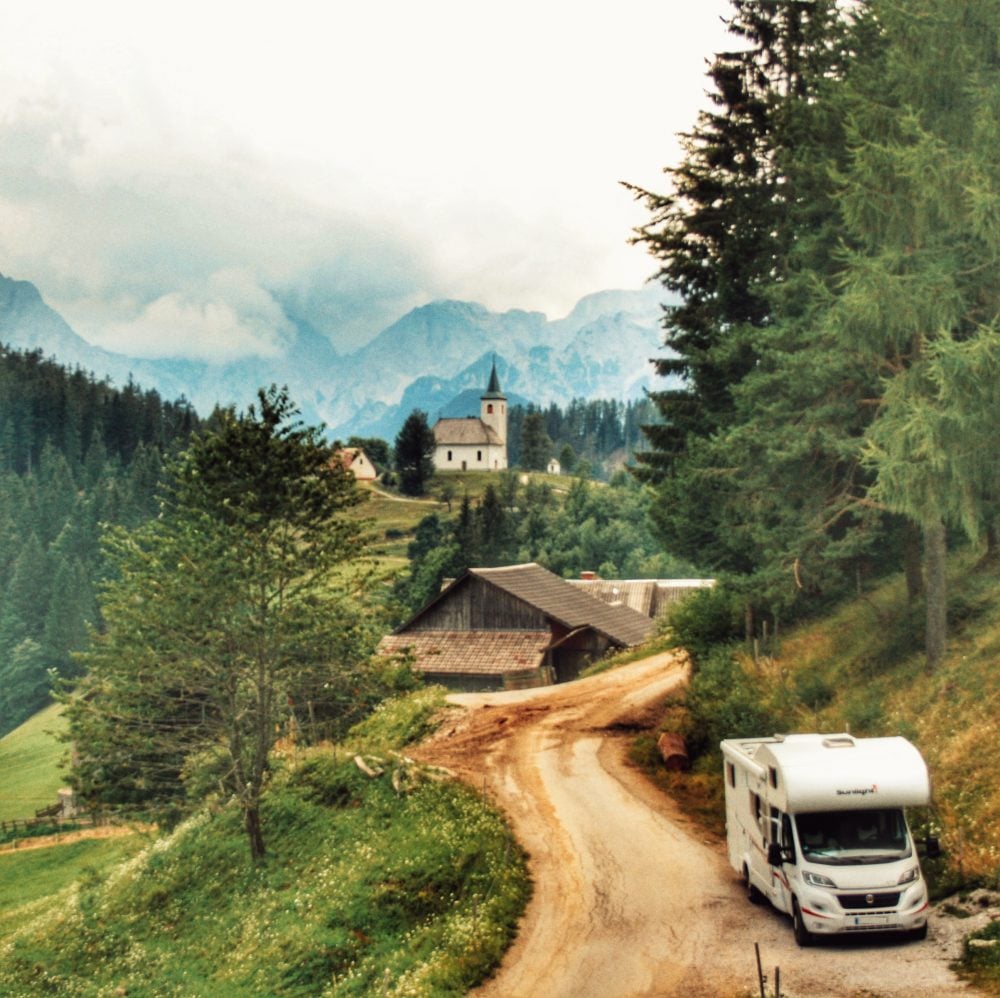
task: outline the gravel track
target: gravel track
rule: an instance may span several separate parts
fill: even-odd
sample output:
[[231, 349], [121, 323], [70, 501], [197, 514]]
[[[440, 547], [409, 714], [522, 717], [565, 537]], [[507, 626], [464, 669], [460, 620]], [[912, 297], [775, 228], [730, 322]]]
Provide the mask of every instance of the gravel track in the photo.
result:
[[781, 993], [788, 998], [936, 998], [981, 994], [958, 980], [947, 965], [959, 952], [961, 935], [973, 928], [969, 922], [934, 913], [927, 942], [917, 943], [867, 937], [801, 949], [794, 943], [788, 919], [767, 906], [750, 906], [726, 858], [724, 844], [713, 841], [680, 814], [673, 802], [626, 761], [628, 742], [635, 730], [654, 725], [664, 696], [684, 680], [684, 666], [670, 654], [661, 654], [584, 680], [537, 690], [490, 694], [454, 694], [448, 700], [461, 709], [414, 754], [426, 762], [446, 766], [492, 797], [508, 815], [517, 837], [528, 852], [535, 891], [514, 943], [495, 976], [474, 993], [481, 998], [630, 998], [651, 995], [720, 998], [759, 994], [754, 943], [759, 944], [772, 995], [774, 968], [780, 968]]

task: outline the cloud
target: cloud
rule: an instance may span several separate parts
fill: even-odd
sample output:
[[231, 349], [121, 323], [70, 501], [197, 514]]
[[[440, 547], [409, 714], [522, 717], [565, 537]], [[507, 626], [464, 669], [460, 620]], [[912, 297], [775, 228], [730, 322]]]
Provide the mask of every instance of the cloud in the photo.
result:
[[562, 315], [585, 293], [613, 286], [638, 286], [655, 268], [642, 249], [627, 245], [632, 228], [646, 219], [617, 180], [655, 187], [702, 98], [704, 59], [723, 38], [717, 15], [729, 7], [727, 0], [677, 5], [655, 0], [623, 0], [618, 6], [515, 0], [501, 9], [459, 0], [423, 5], [404, 0], [375, 0], [370, 4], [302, 4], [286, 19], [251, 6], [180, 1], [162, 9], [118, 0], [56, 1], [56, 5], [0, 4], [0, 271], [31, 281], [85, 339], [160, 355], [190, 350], [207, 357], [271, 356], [288, 342], [289, 322], [310, 324], [344, 353], [362, 344], [414, 306], [444, 296], [478, 301], [496, 310], [521, 307]]
[[98, 341], [102, 347], [132, 356], [149, 358], [184, 357], [216, 362], [244, 356], [278, 357], [282, 354], [296, 331], [274, 298], [246, 271], [230, 269], [213, 273], [203, 287], [165, 294], [146, 305], [134, 319], [109, 325]]

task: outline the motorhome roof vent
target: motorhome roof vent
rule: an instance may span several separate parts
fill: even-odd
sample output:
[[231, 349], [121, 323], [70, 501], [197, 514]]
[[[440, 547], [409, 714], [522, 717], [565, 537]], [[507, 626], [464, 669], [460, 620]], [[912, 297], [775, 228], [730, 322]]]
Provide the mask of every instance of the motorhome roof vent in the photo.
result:
[[833, 736], [824, 738], [822, 743], [824, 747], [831, 748], [840, 748], [855, 747], [855, 741], [853, 737], [849, 735], [841, 735], [839, 736]]

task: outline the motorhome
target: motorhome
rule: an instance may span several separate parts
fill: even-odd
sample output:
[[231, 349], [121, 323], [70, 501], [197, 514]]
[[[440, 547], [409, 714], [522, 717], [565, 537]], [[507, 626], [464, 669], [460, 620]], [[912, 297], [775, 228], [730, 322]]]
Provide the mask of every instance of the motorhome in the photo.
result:
[[[904, 808], [930, 804], [930, 782], [927, 767], [918, 750], [903, 737], [859, 738], [846, 734], [794, 734], [721, 741], [724, 769], [728, 852], [731, 865], [741, 875], [750, 901], [767, 901], [792, 917], [794, 935], [799, 945], [810, 945], [819, 935], [896, 931], [923, 939], [927, 931], [929, 896]], [[920, 840], [928, 856], [939, 853], [935, 838]]]

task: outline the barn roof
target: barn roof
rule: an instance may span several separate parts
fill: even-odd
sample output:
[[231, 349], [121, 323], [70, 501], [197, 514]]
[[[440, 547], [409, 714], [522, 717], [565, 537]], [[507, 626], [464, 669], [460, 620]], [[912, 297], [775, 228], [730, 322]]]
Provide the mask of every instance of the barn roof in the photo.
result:
[[683, 598], [696, 589], [714, 585], [714, 579], [670, 579], [614, 580], [596, 578], [569, 580], [572, 585], [606, 602], [613, 604], [623, 604], [650, 617], [659, 617], [673, 603]]
[[652, 620], [642, 613], [628, 607], [611, 605], [583, 591], [535, 563], [504, 567], [468, 569], [468, 574], [479, 578], [536, 607], [546, 615], [572, 629], [586, 626], [596, 629], [617, 643], [627, 646], [639, 644], [648, 638], [654, 627]]
[[478, 417], [467, 417], [463, 418], [444, 418], [437, 421], [433, 428], [435, 442], [438, 446], [445, 445], [473, 445], [477, 444], [498, 446], [502, 446], [502, 441], [495, 431]]
[[543, 663], [545, 651], [552, 637], [548, 631], [412, 631], [383, 637], [378, 648], [381, 654], [391, 654], [410, 650], [415, 658], [414, 669], [422, 673], [476, 675], [496, 675], [516, 673], [539, 668]]

